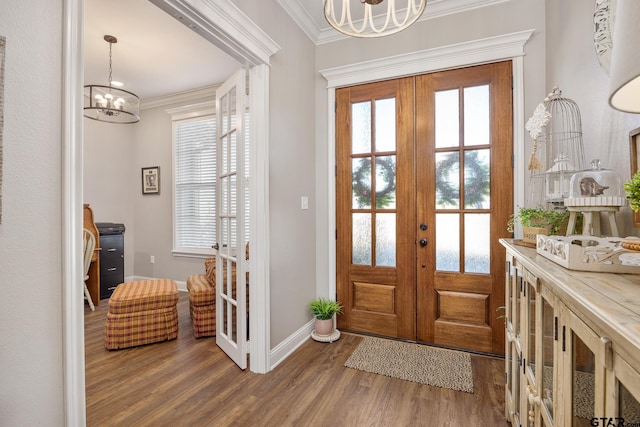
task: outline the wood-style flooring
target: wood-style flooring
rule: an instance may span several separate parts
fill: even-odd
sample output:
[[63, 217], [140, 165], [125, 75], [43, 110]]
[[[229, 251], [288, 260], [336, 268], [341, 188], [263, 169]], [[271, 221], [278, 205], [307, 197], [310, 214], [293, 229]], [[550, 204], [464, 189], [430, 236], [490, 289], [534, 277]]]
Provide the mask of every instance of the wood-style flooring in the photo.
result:
[[473, 394], [428, 386], [346, 368], [343, 364], [362, 339], [359, 335], [345, 334], [335, 343], [321, 343], [309, 340], [268, 374], [257, 374], [239, 369], [215, 344], [215, 338], [194, 339], [189, 315], [188, 294], [181, 292], [178, 305], [179, 317], [179, 334], [176, 340], [109, 352], [104, 347], [104, 330], [108, 301], [104, 299], [94, 313], [85, 305], [86, 391], [87, 426], [271, 426], [466, 426], [507, 426], [504, 415], [504, 363], [503, 359], [472, 355], [475, 390]]

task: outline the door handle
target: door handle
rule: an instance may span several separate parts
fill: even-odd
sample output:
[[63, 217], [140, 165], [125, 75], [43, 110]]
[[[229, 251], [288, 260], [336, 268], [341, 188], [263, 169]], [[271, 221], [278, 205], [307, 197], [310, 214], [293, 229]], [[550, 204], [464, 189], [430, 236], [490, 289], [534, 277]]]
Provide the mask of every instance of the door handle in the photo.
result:
[[421, 247], [425, 247], [428, 243], [427, 239], [424, 238], [419, 241]]
[[419, 225], [420, 229], [420, 230], [425, 231], [426, 231], [428, 227], [427, 224], [423, 223]]
[[212, 246], [213, 249], [218, 250], [219, 250], [219, 245], [220, 244], [216, 243]]

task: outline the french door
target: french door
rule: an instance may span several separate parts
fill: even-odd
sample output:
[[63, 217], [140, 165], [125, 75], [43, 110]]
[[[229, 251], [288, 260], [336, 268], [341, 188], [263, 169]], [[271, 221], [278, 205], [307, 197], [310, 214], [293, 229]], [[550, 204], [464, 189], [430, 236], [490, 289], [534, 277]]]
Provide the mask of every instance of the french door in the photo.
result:
[[246, 184], [248, 176], [245, 148], [244, 120], [246, 108], [245, 71], [241, 69], [228, 79], [216, 92], [217, 142], [217, 196], [216, 291], [216, 344], [242, 369], [247, 368], [247, 282], [245, 250], [248, 238], [245, 223], [245, 215], [247, 211], [248, 189]]
[[338, 326], [345, 329], [493, 353], [504, 353], [503, 326], [495, 310], [504, 303], [503, 274], [503, 250], [498, 243], [499, 237], [507, 237], [506, 223], [513, 208], [511, 62], [503, 62], [340, 89], [336, 91], [337, 229], [337, 297], [345, 306], [345, 313], [338, 317]]

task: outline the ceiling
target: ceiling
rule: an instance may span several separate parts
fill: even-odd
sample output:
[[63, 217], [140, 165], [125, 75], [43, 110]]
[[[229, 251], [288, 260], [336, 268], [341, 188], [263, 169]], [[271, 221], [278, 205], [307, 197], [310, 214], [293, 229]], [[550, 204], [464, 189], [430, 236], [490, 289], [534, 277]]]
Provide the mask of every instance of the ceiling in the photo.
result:
[[[114, 36], [119, 40], [112, 47], [112, 79], [124, 83], [123, 89], [136, 93], [143, 101], [221, 83], [242, 66], [239, 62], [147, 0], [85, 0], [84, 39], [84, 64], [85, 84], [108, 84], [109, 68], [109, 44], [103, 39], [106, 34]], [[324, 17], [322, 0], [276, 0], [316, 45], [347, 37], [328, 26]], [[428, 0], [427, 8], [421, 20], [502, 2], [510, 0]], [[353, 0], [354, 7], [360, 6], [360, 0]], [[340, 7], [342, 0], [336, 0], [336, 7]], [[407, 0], [398, 0], [399, 5]], [[384, 3], [376, 7], [384, 7]]]
[[124, 83], [123, 89], [136, 93], [143, 101], [162, 96], [186, 91], [222, 82], [243, 65], [147, 0], [85, 0], [84, 35], [84, 64], [85, 84], [108, 84], [109, 68], [109, 44], [102, 38], [107, 34], [115, 36], [119, 41], [112, 45], [112, 79]]

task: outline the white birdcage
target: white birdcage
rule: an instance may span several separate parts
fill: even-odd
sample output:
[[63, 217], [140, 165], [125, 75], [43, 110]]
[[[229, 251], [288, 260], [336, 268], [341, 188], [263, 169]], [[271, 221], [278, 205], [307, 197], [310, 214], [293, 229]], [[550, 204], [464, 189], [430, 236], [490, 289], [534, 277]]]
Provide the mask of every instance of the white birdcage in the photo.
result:
[[[528, 206], [562, 207], [565, 198], [569, 197], [571, 177], [574, 173], [585, 169], [585, 165], [580, 111], [577, 105], [573, 100], [563, 97], [559, 87], [554, 87], [552, 91], [538, 107], [534, 115], [527, 124], [527, 128], [534, 139], [534, 151], [529, 164], [530, 176], [530, 188]], [[544, 163], [537, 159], [543, 159]]]

